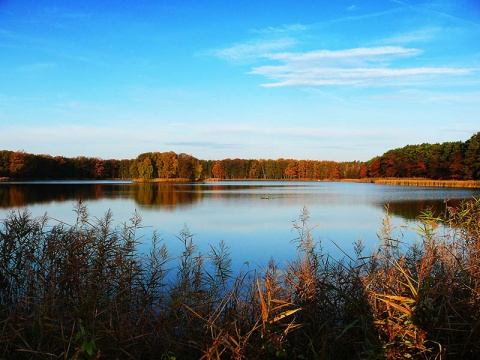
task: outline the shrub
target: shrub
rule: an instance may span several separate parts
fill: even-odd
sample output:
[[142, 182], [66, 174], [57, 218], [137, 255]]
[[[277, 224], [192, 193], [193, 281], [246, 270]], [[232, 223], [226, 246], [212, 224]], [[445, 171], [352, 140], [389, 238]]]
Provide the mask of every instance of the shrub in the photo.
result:
[[[378, 249], [365, 257], [361, 241], [355, 243], [354, 255], [335, 260], [324, 252], [320, 242], [316, 241], [308, 224], [308, 211], [305, 207], [294, 227], [298, 235], [293, 241], [298, 253], [297, 258], [281, 265], [272, 259], [265, 268], [250, 270], [246, 267], [235, 274], [231, 271], [229, 250], [223, 242], [211, 247], [209, 253], [200, 254], [188, 229], [184, 228], [177, 237], [184, 249], [174, 257], [154, 231], [148, 239], [141, 232], [141, 217], [136, 213], [129, 222], [114, 226], [110, 210], [100, 219], [91, 219], [85, 204], [76, 205], [77, 222], [72, 225], [61, 223], [49, 227], [47, 215], [35, 219], [27, 212], [11, 212], [0, 226], [0, 358], [79, 359], [93, 358], [230, 359], [254, 359], [437, 358], [474, 358], [480, 351], [480, 262], [480, 200], [472, 199], [455, 208], [447, 206], [444, 214], [434, 214], [427, 208], [421, 215], [415, 244], [406, 244], [402, 236], [407, 229], [402, 228], [399, 236], [392, 226], [387, 208]], [[139, 250], [141, 243], [148, 248], [147, 253]]]

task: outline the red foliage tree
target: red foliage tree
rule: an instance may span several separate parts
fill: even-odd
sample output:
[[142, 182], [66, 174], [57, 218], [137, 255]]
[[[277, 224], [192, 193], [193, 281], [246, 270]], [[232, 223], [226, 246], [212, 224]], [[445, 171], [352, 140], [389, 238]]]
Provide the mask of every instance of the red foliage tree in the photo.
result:
[[216, 161], [212, 169], [212, 173], [214, 178], [221, 179], [225, 179], [226, 177], [226, 172], [223, 165], [221, 161]]

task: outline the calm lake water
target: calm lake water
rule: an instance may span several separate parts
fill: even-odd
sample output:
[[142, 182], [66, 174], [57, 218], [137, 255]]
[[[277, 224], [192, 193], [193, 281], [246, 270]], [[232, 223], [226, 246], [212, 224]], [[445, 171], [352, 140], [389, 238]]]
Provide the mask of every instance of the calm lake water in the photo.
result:
[[[207, 252], [210, 244], [216, 244], [223, 239], [231, 250], [234, 268], [238, 268], [246, 261], [251, 266], [265, 265], [271, 257], [281, 263], [296, 256], [295, 245], [290, 242], [298, 235], [292, 229], [304, 206], [308, 208], [315, 238], [322, 241], [324, 250], [336, 257], [343, 255], [334, 243], [348, 253], [352, 253], [352, 243], [361, 237], [368, 251], [378, 244], [377, 233], [380, 232], [385, 211], [385, 205], [389, 205], [394, 224], [414, 226], [416, 217], [428, 206], [439, 212], [445, 209], [445, 198], [453, 204], [473, 196], [480, 197], [480, 189], [437, 188], [429, 187], [411, 187], [335, 182], [270, 182], [266, 181], [195, 183], [136, 183], [116, 181], [51, 181], [47, 182], [12, 183], [0, 183], [0, 219], [4, 219], [8, 211], [28, 209], [34, 217], [46, 213], [51, 217], [68, 223], [75, 222], [74, 206], [80, 200], [87, 205], [92, 217], [102, 217], [109, 208], [113, 211], [115, 225], [127, 222], [135, 211], [140, 214], [146, 227], [140, 232], [147, 248], [149, 234], [156, 228], [173, 256], [180, 248], [180, 243], [176, 236], [187, 225], [201, 252]], [[412, 242], [416, 237], [414, 231], [408, 231], [405, 239]], [[51, 220], [49, 225], [55, 225], [57, 221]]]

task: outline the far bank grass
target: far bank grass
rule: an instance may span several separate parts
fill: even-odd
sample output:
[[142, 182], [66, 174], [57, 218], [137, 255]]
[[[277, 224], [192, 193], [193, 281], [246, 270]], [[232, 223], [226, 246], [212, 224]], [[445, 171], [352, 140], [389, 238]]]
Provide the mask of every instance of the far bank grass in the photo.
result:
[[441, 180], [421, 179], [417, 179], [374, 179], [375, 184], [393, 185], [406, 186], [420, 186], [443, 187], [471, 188], [480, 188], [480, 180]]
[[190, 182], [191, 180], [184, 178], [160, 178], [148, 179], [136, 178], [131, 180], [134, 182], [139, 183], [177, 183]]
[[364, 178], [360, 179], [343, 179], [339, 181], [346, 182], [367, 183], [371, 183], [383, 185], [408, 186], [419, 186], [442, 187], [471, 188], [480, 188], [480, 180], [437, 180], [421, 178]]

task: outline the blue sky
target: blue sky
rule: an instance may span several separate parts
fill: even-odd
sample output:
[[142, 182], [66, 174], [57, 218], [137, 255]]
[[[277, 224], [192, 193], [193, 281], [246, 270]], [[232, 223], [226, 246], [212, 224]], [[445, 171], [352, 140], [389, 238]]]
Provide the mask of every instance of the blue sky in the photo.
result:
[[202, 159], [247, 158], [288, 158], [344, 161], [369, 159], [390, 149], [412, 144], [465, 140], [480, 130], [480, 2], [440, 0], [426, 1], [281, 1], [218, 0], [202, 1], [90, 1], [26, 1], [0, 0], [0, 149], [73, 157], [131, 158], [148, 151], [187, 153]]

